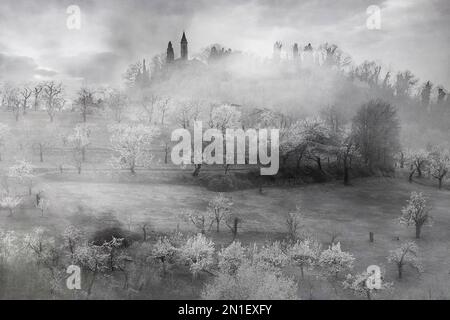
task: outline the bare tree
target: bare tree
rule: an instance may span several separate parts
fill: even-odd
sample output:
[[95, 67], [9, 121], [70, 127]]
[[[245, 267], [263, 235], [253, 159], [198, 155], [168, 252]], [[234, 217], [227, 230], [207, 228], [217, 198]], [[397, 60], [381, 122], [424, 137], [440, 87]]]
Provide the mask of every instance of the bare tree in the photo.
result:
[[142, 63], [139, 61], [135, 63], [130, 65], [123, 76], [124, 79], [128, 87], [134, 87], [141, 71], [142, 69]]
[[430, 104], [431, 95], [432, 87], [433, 89], [433, 84], [429, 81], [427, 81], [423, 86], [420, 93], [421, 97], [421, 102], [423, 106], [423, 107], [428, 108]]
[[140, 102], [140, 104], [144, 111], [146, 116], [146, 121], [150, 124], [151, 124], [155, 110], [156, 105], [157, 105], [159, 100], [160, 100], [158, 96], [154, 95], [149, 95], [145, 94], [141, 97]]
[[290, 241], [296, 241], [299, 235], [299, 229], [303, 227], [302, 223], [303, 215], [299, 206], [297, 206], [295, 212], [289, 212], [285, 222], [286, 224], [288, 235]]
[[210, 201], [208, 205], [208, 211], [211, 217], [211, 220], [215, 222], [216, 226], [216, 232], [220, 232], [220, 222], [227, 219], [227, 217], [231, 214], [233, 202], [232, 202], [231, 198], [226, 197], [223, 193], [220, 193]]
[[407, 152], [406, 156], [407, 162], [410, 166], [409, 181], [412, 182], [412, 178], [415, 172], [416, 174], [417, 171], [417, 175], [419, 178], [422, 177], [422, 172], [426, 166], [428, 162], [429, 156], [427, 151], [422, 149], [418, 150], [411, 150]]
[[170, 98], [161, 98], [158, 104], [158, 109], [161, 115], [161, 125], [164, 125], [165, 117], [166, 113], [168, 110], [170, 106], [169, 101], [170, 103]]
[[33, 93], [33, 92], [30, 88], [26, 87], [24, 87], [20, 92], [21, 97], [22, 99], [23, 115], [26, 115], [27, 110], [28, 106], [28, 101], [32, 95]]
[[19, 89], [14, 87], [5, 87], [4, 90], [3, 96], [2, 103], [6, 108], [8, 111], [12, 111], [14, 115], [15, 121], [19, 121], [21, 113], [22, 107], [22, 102]]
[[418, 80], [409, 70], [402, 72], [398, 72], [396, 81], [395, 86], [396, 95], [400, 97], [404, 97], [409, 96], [412, 87], [417, 84]]
[[33, 91], [34, 95], [34, 100], [33, 104], [34, 108], [34, 111], [37, 111], [39, 106], [39, 101], [40, 95], [43, 89], [43, 84], [38, 84], [34, 87]]
[[399, 148], [399, 137], [400, 131], [399, 122], [396, 109], [388, 103], [381, 100], [372, 100], [361, 106], [353, 120], [352, 129], [356, 146], [365, 165], [370, 169], [379, 166], [383, 168], [389, 168], [393, 163], [393, 159]]
[[43, 87], [45, 106], [46, 111], [50, 119], [50, 122], [53, 122], [55, 114], [63, 108], [65, 101], [62, 96], [63, 90], [62, 83], [55, 83], [54, 81], [50, 81], [45, 83]]
[[119, 123], [123, 120], [128, 101], [128, 98], [125, 93], [121, 92], [117, 90], [113, 90], [109, 95], [106, 102], [107, 106], [111, 113], [114, 120]]
[[445, 177], [448, 173], [450, 169], [450, 154], [448, 150], [441, 151], [441, 148], [437, 148], [432, 152], [430, 153], [429, 162], [430, 164], [431, 174], [434, 178], [438, 180], [438, 186], [440, 190], [442, 187], [442, 182]]
[[417, 245], [413, 242], [407, 242], [403, 244], [398, 248], [390, 251], [388, 258], [388, 262], [395, 264], [397, 266], [398, 274], [399, 279], [401, 279], [403, 275], [403, 269], [406, 264], [410, 264], [414, 268], [421, 272], [423, 268], [418, 257], [418, 249]]
[[87, 115], [93, 112], [93, 109], [99, 105], [98, 101], [95, 100], [94, 94], [94, 90], [91, 89], [86, 87], [82, 87], [78, 92], [78, 96], [76, 102], [75, 100], [75, 104], [81, 114], [84, 123], [87, 119]]

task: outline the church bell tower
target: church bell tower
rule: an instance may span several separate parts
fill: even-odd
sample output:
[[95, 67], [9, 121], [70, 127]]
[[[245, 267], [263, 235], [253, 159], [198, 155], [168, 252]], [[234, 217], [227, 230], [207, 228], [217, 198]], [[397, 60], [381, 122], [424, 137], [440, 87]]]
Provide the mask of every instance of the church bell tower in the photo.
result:
[[182, 36], [181, 43], [181, 59], [183, 60], [187, 60], [188, 58], [188, 42], [184, 31]]

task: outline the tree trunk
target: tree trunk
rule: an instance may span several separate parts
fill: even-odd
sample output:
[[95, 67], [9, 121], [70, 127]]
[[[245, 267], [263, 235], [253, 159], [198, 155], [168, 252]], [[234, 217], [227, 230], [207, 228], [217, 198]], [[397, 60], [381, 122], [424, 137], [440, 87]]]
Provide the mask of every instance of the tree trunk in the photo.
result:
[[442, 189], [442, 183], [443, 177], [441, 177], [437, 180], [439, 181], [439, 187], [438, 185], [439, 190]]
[[416, 225], [416, 239], [420, 239], [421, 230], [421, 226], [420, 225]]
[[415, 172], [415, 170], [411, 170], [413, 171], [410, 171], [409, 177], [409, 181], [411, 184], [413, 180], [413, 176]]
[[96, 278], [97, 272], [98, 271], [94, 271], [92, 277], [91, 281], [88, 287], [88, 291], [87, 293], [89, 297], [92, 291], [93, 286]]
[[167, 164], [168, 162], [168, 155], [169, 149], [166, 145], [165, 150], [165, 154], [164, 163]]
[[199, 174], [201, 168], [201, 164], [197, 164], [199, 165], [195, 165], [195, 169], [192, 175], [195, 177], [197, 177]]
[[399, 279], [402, 279], [402, 273], [403, 269], [402, 271], [403, 266], [402, 265], [398, 265], [398, 275]]
[[349, 185], [349, 170], [347, 161], [347, 157], [344, 157], [344, 185], [347, 186]]
[[321, 159], [322, 158], [318, 157], [316, 159], [318, 169], [322, 172], [323, 172], [321, 163]]
[[124, 270], [122, 270], [122, 271], [124, 275], [124, 284], [123, 288], [124, 290], [128, 289], [129, 284], [128, 273]]
[[233, 241], [236, 239], [238, 231], [238, 218], [235, 217], [233, 221], [233, 228], [232, 232], [233, 234], [233, 238], [232, 242]]
[[147, 237], [146, 226], [144, 226], [142, 227], [143, 233], [143, 241], [146, 241]]
[[422, 177], [422, 173], [421, 168], [420, 166], [417, 167], [418, 177], [421, 178]]

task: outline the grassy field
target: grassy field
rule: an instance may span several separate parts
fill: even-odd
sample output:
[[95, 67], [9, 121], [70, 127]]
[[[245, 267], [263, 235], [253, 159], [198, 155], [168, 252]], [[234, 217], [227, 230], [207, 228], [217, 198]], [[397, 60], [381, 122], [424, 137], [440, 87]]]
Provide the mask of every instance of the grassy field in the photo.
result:
[[[444, 190], [437, 190], [435, 181], [424, 179], [410, 183], [401, 174], [399, 178], [375, 178], [354, 180], [352, 187], [344, 187], [341, 182], [310, 184], [298, 187], [264, 187], [261, 194], [257, 188], [227, 193], [232, 197], [235, 209], [244, 219], [237, 239], [246, 244], [261, 243], [267, 240], [284, 239], [286, 230], [285, 223], [287, 213], [300, 206], [305, 215], [303, 228], [318, 237], [326, 247], [330, 242], [332, 235], [338, 235], [336, 240], [341, 242], [343, 250], [353, 253], [356, 259], [355, 271], [361, 272], [374, 263], [385, 268], [388, 281], [394, 281], [395, 290], [381, 297], [403, 299], [450, 298], [450, 192], [447, 182]], [[26, 197], [13, 217], [9, 217], [6, 211], [0, 212], [0, 225], [3, 230], [28, 231], [37, 226], [44, 226], [58, 236], [66, 226], [71, 224], [89, 232], [116, 225], [139, 233], [141, 223], [149, 223], [154, 232], [168, 232], [178, 228], [183, 231], [195, 231], [178, 217], [183, 209], [192, 208], [204, 210], [215, 193], [194, 182], [188, 169], [158, 163], [149, 171], [140, 171], [134, 176], [125, 171], [113, 171], [107, 162], [112, 157], [108, 147], [107, 122], [89, 119], [94, 127], [92, 144], [87, 150], [87, 162], [83, 164], [82, 175], [77, 175], [71, 163], [69, 150], [64, 156], [60, 145], [46, 150], [42, 164], [35, 149], [29, 158], [39, 173], [33, 188], [34, 192], [43, 191], [43, 196], [50, 201], [50, 206], [43, 218], [35, 207], [35, 198]], [[403, 280], [397, 281], [395, 268], [387, 263], [388, 251], [397, 247], [402, 241], [414, 240], [415, 231], [398, 224], [398, 218], [412, 190], [419, 191], [429, 197], [434, 223], [432, 228], [424, 228], [421, 239], [416, 242], [421, 250], [425, 273], [419, 274], [406, 268]], [[326, 282], [309, 275], [307, 282], [301, 283], [299, 293], [302, 298], [320, 298], [331, 299], [349, 297], [347, 293], [334, 291]], [[6, 171], [21, 155], [14, 140], [7, 146], [0, 169]], [[218, 246], [225, 245], [231, 241], [231, 233], [223, 226], [220, 234], [210, 233]], [[70, 130], [78, 121], [73, 114], [61, 114], [57, 120], [61, 127]], [[0, 121], [10, 124], [14, 136], [20, 137], [22, 124], [14, 122], [10, 114], [1, 113]], [[29, 120], [47, 122], [46, 115], [42, 113], [28, 114]], [[208, 179], [207, 171], [223, 172], [223, 168], [203, 168], [199, 179]], [[375, 243], [369, 243], [369, 231], [375, 234]], [[64, 163], [64, 173], [58, 173], [58, 163]], [[26, 189], [17, 192], [27, 194]]]
[[[450, 298], [450, 211], [450, 192], [415, 183], [411, 184], [402, 179], [372, 178], [355, 181], [352, 187], [345, 187], [338, 183], [317, 184], [292, 188], [265, 188], [262, 194], [256, 189], [228, 193], [233, 198], [234, 206], [244, 219], [238, 238], [243, 243], [262, 243], [266, 240], [281, 239], [284, 235], [286, 214], [300, 205], [305, 214], [304, 228], [316, 235], [325, 245], [330, 242], [331, 234], [337, 234], [343, 249], [352, 253], [356, 259], [356, 271], [361, 272], [374, 263], [386, 269], [387, 280], [395, 282], [395, 289], [386, 298], [410, 299], [415, 298]], [[138, 224], [148, 221], [154, 231], [163, 232], [179, 228], [183, 231], [192, 231], [191, 227], [180, 221], [178, 215], [183, 208], [205, 209], [208, 201], [215, 193], [197, 186], [162, 183], [157, 180], [152, 183], [127, 179], [123, 182], [91, 182], [87, 173], [85, 178], [74, 176], [78, 179], [62, 178], [57, 174], [41, 176], [35, 188], [42, 189], [52, 205], [45, 217], [41, 217], [33, 207], [32, 199], [24, 203], [13, 219], [5, 213], [0, 214], [0, 223], [5, 229], [24, 230], [40, 225], [59, 232], [70, 223], [86, 230], [92, 230], [113, 225], [118, 225], [139, 232]], [[422, 238], [416, 242], [421, 250], [425, 272], [419, 275], [413, 270], [406, 269], [405, 276], [401, 281], [396, 281], [396, 269], [387, 263], [388, 252], [398, 246], [401, 241], [414, 240], [414, 230], [398, 224], [397, 219], [411, 191], [419, 191], [428, 196], [433, 209], [434, 225], [430, 228], [424, 228]], [[308, 286], [315, 285], [313, 298], [335, 298], [347, 295], [342, 292], [334, 293], [319, 282], [313, 285], [311, 281]], [[223, 226], [220, 235], [211, 234], [218, 244], [225, 244], [231, 240], [231, 233]], [[375, 233], [375, 243], [369, 243], [369, 232]], [[304, 297], [311, 296], [310, 289], [299, 292]]]

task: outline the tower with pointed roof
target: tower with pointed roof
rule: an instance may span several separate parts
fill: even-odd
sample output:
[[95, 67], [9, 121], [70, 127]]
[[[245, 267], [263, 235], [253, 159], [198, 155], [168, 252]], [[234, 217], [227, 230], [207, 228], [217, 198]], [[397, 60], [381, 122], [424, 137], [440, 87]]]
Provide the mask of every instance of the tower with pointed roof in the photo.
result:
[[299, 55], [299, 50], [298, 45], [296, 42], [293, 47], [293, 59], [295, 60], [297, 59]]
[[187, 60], [188, 58], [188, 42], [184, 31], [182, 36], [181, 43], [181, 59], [183, 60]]
[[169, 41], [168, 45], [167, 50], [166, 62], [168, 63], [172, 63], [174, 60], [174, 52], [173, 47], [171, 42]]

